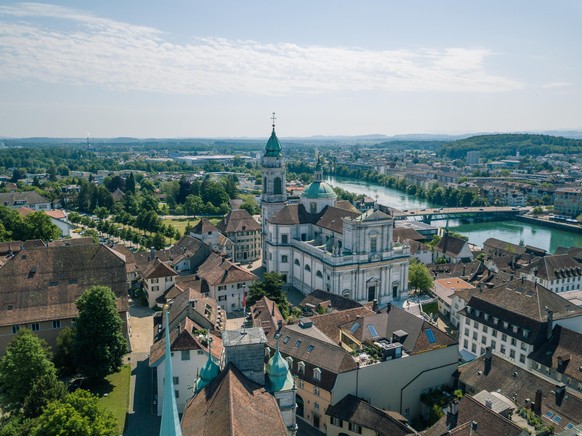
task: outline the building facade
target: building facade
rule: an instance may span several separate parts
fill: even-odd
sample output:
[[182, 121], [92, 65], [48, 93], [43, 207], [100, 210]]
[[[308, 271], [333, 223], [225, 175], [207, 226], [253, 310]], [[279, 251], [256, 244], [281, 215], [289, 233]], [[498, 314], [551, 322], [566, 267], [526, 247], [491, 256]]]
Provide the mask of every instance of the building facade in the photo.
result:
[[266, 270], [283, 274], [285, 282], [306, 294], [318, 289], [351, 298], [358, 301], [371, 301], [375, 299], [382, 305], [396, 299], [406, 298], [408, 294], [408, 270], [410, 249], [407, 243], [393, 242], [393, 217], [376, 209], [370, 209], [362, 213], [349, 206], [337, 201], [337, 196], [331, 186], [323, 181], [322, 162], [318, 161], [312, 183], [305, 187], [298, 204], [288, 204], [285, 192], [285, 171], [280, 144], [274, 132], [268, 142], [263, 160], [263, 193], [262, 197], [263, 261]]

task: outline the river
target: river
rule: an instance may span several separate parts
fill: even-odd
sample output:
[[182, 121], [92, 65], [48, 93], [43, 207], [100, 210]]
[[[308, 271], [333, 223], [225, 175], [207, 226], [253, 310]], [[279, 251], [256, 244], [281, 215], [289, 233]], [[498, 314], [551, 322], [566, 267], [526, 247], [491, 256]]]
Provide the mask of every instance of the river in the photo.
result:
[[[469, 242], [479, 246], [483, 246], [484, 241], [491, 237], [517, 244], [522, 241], [526, 244], [541, 248], [553, 253], [560, 246], [570, 247], [574, 246], [582, 247], [582, 235], [565, 231], [514, 220], [498, 222], [478, 222], [472, 223], [459, 220], [449, 220], [449, 226], [450, 230], [469, 236]], [[379, 203], [399, 209], [413, 209], [432, 208], [441, 206], [413, 196], [405, 194], [397, 190], [361, 180], [342, 177], [328, 177], [326, 181], [333, 186], [337, 186], [347, 191], [359, 194], [364, 194], [377, 199]], [[447, 224], [443, 221], [433, 221], [432, 225], [443, 227]]]

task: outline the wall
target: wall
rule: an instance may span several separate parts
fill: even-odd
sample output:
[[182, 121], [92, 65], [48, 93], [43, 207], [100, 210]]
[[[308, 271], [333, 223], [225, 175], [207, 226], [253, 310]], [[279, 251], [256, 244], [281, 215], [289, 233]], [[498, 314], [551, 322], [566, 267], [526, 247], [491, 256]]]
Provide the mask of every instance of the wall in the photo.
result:
[[[346, 395], [351, 394], [362, 398], [378, 408], [396, 411], [410, 419], [420, 416], [420, 395], [429, 389], [452, 383], [452, 376], [458, 365], [458, 348], [455, 344], [448, 347], [367, 366], [345, 373], [339, 374], [333, 390], [333, 401], [334, 405]], [[390, 389], [385, 388], [390, 385]]]

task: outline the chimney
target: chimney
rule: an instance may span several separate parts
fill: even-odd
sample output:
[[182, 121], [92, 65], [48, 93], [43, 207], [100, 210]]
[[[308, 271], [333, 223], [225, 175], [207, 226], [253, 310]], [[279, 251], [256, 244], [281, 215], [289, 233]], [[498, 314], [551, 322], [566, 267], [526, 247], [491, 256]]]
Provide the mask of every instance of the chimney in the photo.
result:
[[373, 303], [372, 310], [375, 312], [379, 311], [378, 310], [378, 301], [377, 299], [373, 299]]
[[465, 276], [466, 272], [466, 267], [467, 266], [463, 265], [462, 276]]
[[458, 399], [455, 399], [449, 403], [447, 409], [446, 425], [448, 430], [454, 429], [457, 425], [458, 415], [459, 408]]
[[275, 312], [275, 303], [274, 301], [272, 305], [271, 316], [274, 316]]
[[155, 247], [151, 247], [150, 250], [150, 256], [149, 261], [153, 261], [155, 258]]
[[547, 329], [546, 338], [549, 340], [551, 338], [553, 329], [553, 311], [549, 309], [547, 309]]
[[486, 398], [485, 402], [485, 406], [490, 409], [492, 409], [492, 400], [488, 398]]
[[556, 384], [555, 393], [556, 397], [555, 401], [557, 406], [561, 406], [561, 404], [564, 398], [566, 392], [565, 385], [562, 383], [558, 383], [560, 384]]
[[492, 364], [492, 350], [490, 346], [489, 345], [486, 349], [484, 356], [484, 374], [486, 375], [490, 372]]
[[536, 415], [540, 416], [541, 414], [542, 394], [542, 390], [537, 388], [535, 396], [534, 411], [536, 414]]

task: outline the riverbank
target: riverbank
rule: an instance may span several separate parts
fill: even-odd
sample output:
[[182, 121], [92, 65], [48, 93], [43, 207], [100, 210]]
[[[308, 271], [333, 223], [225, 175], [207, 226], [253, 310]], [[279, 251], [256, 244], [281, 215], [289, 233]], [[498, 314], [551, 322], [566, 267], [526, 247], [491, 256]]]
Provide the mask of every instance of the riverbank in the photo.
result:
[[[431, 222], [433, 226], [442, 227], [448, 226], [450, 230], [467, 236], [470, 243], [482, 247], [487, 238], [494, 238], [517, 244], [523, 243], [544, 249], [553, 254], [558, 247], [582, 247], [582, 232], [559, 226], [549, 226], [547, 221], [540, 222], [536, 219], [530, 220], [516, 219], [497, 221], [491, 221], [451, 219]], [[379, 203], [402, 210], [407, 209], [432, 209], [440, 207], [390, 188], [364, 181], [337, 177], [328, 177], [328, 182], [333, 186], [338, 186], [346, 191], [364, 194], [377, 199]]]
[[516, 220], [521, 221], [532, 223], [543, 226], [548, 227], [579, 234], [582, 234], [582, 226], [573, 224], [562, 223], [548, 220], [549, 219], [536, 218], [531, 216], [525, 215], [520, 215], [515, 218]]

